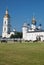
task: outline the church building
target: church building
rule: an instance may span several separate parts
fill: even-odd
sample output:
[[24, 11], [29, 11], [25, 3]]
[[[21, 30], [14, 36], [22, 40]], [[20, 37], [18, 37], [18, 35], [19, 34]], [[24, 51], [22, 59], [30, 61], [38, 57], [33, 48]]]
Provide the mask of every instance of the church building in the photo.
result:
[[8, 12], [8, 9], [7, 9], [3, 18], [3, 26], [2, 37], [2, 38], [6, 37], [4, 38], [8, 38], [12, 35], [10, 34], [14, 34], [15, 33], [11, 31], [11, 27], [10, 20], [10, 16]]
[[28, 41], [33, 41], [38, 40], [43, 41], [44, 39], [44, 31], [41, 27], [41, 23], [37, 28], [36, 24], [36, 20], [34, 16], [33, 16], [31, 25], [30, 25], [26, 23], [25, 22], [22, 28], [23, 38], [23, 40]]

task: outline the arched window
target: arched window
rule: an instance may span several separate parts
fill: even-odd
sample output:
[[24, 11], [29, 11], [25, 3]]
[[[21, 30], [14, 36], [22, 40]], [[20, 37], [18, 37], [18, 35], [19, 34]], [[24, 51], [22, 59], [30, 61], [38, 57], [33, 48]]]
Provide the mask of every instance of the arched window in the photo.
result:
[[5, 23], [6, 25], [6, 20]]
[[4, 31], [6, 31], [6, 28], [4, 28]]

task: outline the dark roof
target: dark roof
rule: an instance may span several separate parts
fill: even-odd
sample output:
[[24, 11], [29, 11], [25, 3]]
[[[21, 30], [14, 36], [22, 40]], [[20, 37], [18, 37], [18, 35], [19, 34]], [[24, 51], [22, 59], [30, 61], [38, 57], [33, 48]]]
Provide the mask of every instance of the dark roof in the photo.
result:
[[39, 30], [37, 31], [26, 31], [29, 33], [33, 33], [40, 32], [44, 32], [44, 30]]

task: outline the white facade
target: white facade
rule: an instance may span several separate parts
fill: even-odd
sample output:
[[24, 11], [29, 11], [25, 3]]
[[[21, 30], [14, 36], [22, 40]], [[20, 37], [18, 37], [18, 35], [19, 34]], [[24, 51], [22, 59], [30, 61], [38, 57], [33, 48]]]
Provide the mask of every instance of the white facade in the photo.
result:
[[14, 28], [14, 31], [11, 31], [10, 19], [10, 17], [8, 11], [7, 9], [4, 17], [3, 20], [3, 27], [2, 34], [2, 38], [11, 38], [9, 37], [13, 34], [14, 35], [16, 30]]
[[27, 26], [26, 22], [23, 26], [25, 27], [22, 28], [23, 34], [23, 39], [27, 40], [26, 39], [27, 34], [26, 34], [28, 29]]
[[10, 37], [10, 31], [11, 33], [10, 28], [10, 17], [8, 13], [8, 11], [7, 9], [4, 17], [3, 20], [3, 29], [2, 34], [2, 38], [5, 37], [7, 38]]
[[[31, 27], [29, 26], [31, 28], [28, 28], [28, 25], [24, 23], [23, 27], [22, 27], [23, 39], [23, 40], [32, 41], [39, 40], [43, 41], [44, 39], [44, 30], [41, 30], [41, 28], [37, 28], [35, 24], [36, 22], [34, 18], [32, 21], [32, 23]], [[34, 21], [34, 25], [33, 23]]]

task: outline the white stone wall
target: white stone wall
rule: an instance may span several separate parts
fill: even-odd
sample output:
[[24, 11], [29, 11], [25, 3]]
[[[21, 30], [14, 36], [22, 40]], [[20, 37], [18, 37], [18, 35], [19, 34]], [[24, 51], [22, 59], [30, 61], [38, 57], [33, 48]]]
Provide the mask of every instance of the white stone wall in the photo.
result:
[[27, 33], [27, 40], [34, 40], [32, 41], [36, 40], [36, 35], [33, 33]]
[[24, 40], [28, 40], [29, 42], [29, 40], [33, 41], [36, 40], [37, 35], [38, 36], [40, 36], [42, 42], [44, 39], [44, 32], [26, 32], [28, 33], [24, 34], [25, 35]]
[[27, 27], [23, 27], [22, 29], [23, 35], [23, 40], [24, 40], [28, 39], [26, 38], [27, 34]]

